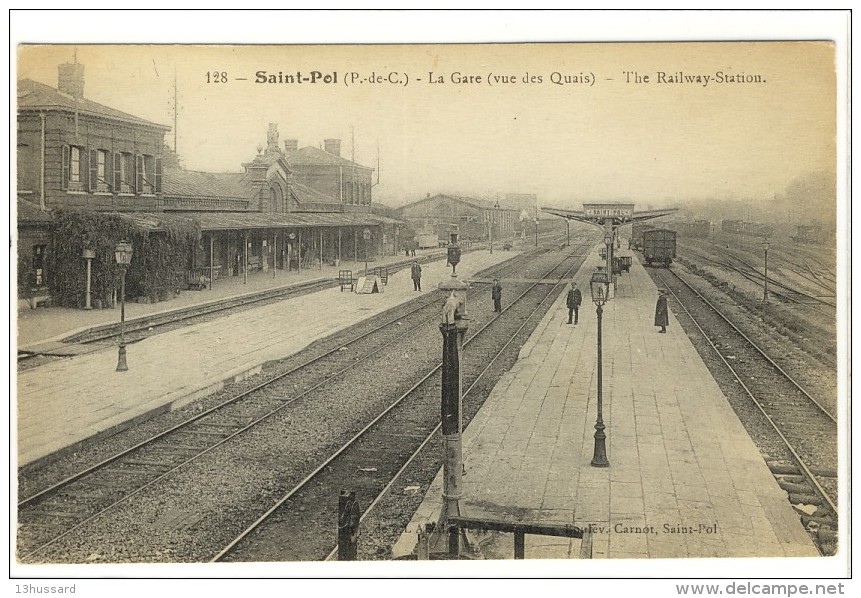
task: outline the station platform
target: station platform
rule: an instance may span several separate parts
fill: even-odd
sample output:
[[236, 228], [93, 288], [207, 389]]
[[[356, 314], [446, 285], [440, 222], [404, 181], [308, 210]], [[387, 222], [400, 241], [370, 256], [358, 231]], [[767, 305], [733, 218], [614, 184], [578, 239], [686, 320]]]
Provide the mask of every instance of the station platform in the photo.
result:
[[[311, 282], [317, 280], [336, 280], [340, 270], [351, 270], [356, 278], [365, 268], [365, 261], [344, 261], [338, 266], [327, 265], [288, 271], [276, 270], [249, 272], [247, 280], [241, 275], [216, 279], [212, 287], [201, 290], [184, 290], [171, 300], [154, 303], [138, 303], [126, 300], [126, 320], [155, 315], [197, 305], [239, 297], [273, 289]], [[87, 310], [55, 307], [30, 309], [22, 304], [17, 313], [17, 349], [22, 350], [32, 349], [49, 342], [58, 342], [68, 336], [96, 326], [119, 323], [119, 306], [112, 309], [97, 309]], [[417, 250], [415, 257], [406, 257], [402, 252], [395, 256], [381, 256], [367, 264], [370, 273], [376, 267], [408, 267], [415, 260], [421, 262], [446, 258], [446, 249]], [[477, 247], [476, 251], [488, 251]]]
[[[73, 450], [80, 441], [99, 435], [108, 434], [150, 416], [180, 406], [218, 390], [226, 382], [241, 379], [258, 371], [265, 362], [293, 355], [315, 341], [416, 297], [408, 268], [391, 276], [382, 293], [360, 295], [333, 288], [249, 309], [228, 316], [158, 334], [127, 346], [128, 372], [115, 372], [118, 357], [116, 347], [60, 360], [17, 373], [17, 381], [17, 465], [21, 467], [66, 450]], [[514, 256], [516, 252], [478, 250], [467, 252], [457, 270], [461, 279]], [[450, 277], [451, 268], [446, 265], [444, 249], [423, 256], [437, 260], [423, 264], [422, 286], [425, 292], [435, 290], [439, 282]], [[209, 301], [237, 286], [235, 282], [213, 291], [189, 292], [194, 297]], [[41, 328], [57, 330], [63, 327], [55, 323]], [[103, 310], [115, 318], [117, 310]], [[290, 274], [281, 275], [283, 285]], [[400, 257], [411, 264], [413, 258]], [[132, 308], [127, 315], [137, 315]]]
[[[601, 262], [596, 253], [591, 254], [573, 280], [583, 294], [578, 325], [568, 325], [563, 292], [521, 350], [519, 361], [500, 380], [464, 433], [464, 497], [460, 502], [461, 516], [495, 520], [568, 524], [592, 531], [592, 559], [666, 559], [720, 557], [813, 557], [819, 554], [760, 454], [688, 337], [671, 313], [666, 335], [653, 325], [657, 288], [636, 258], [629, 274], [619, 275], [616, 295], [603, 309], [603, 412], [609, 468], [591, 467], [596, 417], [597, 313], [590, 299], [588, 277]], [[440, 470], [409, 525], [392, 550], [394, 559], [413, 553], [420, 528], [438, 520], [442, 499], [442, 474]], [[579, 559], [582, 540], [529, 535], [525, 539], [525, 559]], [[483, 558], [513, 558], [513, 533], [481, 532], [473, 537]]]

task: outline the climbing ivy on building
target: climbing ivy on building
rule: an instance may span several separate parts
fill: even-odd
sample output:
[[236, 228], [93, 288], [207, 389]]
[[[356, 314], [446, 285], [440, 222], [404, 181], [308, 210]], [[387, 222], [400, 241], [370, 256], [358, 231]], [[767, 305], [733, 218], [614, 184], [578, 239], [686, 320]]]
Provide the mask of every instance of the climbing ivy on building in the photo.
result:
[[86, 262], [82, 256], [84, 249], [93, 249], [96, 257], [92, 260], [91, 299], [93, 306], [110, 306], [120, 287], [119, 270], [115, 263], [114, 252], [117, 243], [122, 240], [131, 241], [134, 253], [126, 277], [126, 300], [144, 297], [153, 302], [167, 298], [181, 287], [182, 274], [188, 265], [192, 249], [201, 241], [200, 225], [194, 219], [171, 216], [170, 221], [158, 221], [155, 231], [144, 230], [123, 214], [72, 210], [55, 211], [55, 229], [51, 247], [47, 257], [51, 275], [48, 280], [53, 304], [77, 309], [85, 305]]

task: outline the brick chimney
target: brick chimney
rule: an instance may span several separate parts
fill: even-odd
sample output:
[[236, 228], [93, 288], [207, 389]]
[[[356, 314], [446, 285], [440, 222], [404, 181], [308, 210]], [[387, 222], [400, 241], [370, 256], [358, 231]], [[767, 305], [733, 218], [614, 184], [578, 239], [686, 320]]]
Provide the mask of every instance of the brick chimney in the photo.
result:
[[284, 139], [284, 149], [285, 153], [293, 152], [298, 150], [298, 139]]
[[77, 99], [82, 99], [84, 92], [84, 65], [76, 63], [67, 63], [59, 65], [58, 90]]
[[324, 139], [324, 149], [326, 152], [340, 157], [340, 153], [341, 139]]

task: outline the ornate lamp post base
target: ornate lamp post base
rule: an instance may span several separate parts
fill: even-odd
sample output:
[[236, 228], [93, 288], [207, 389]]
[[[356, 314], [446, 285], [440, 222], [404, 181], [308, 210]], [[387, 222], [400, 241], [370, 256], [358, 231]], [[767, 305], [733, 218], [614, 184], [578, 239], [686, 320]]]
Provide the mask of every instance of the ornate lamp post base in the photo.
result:
[[607, 457], [605, 439], [606, 441], [606, 436], [604, 432], [605, 427], [602, 423], [594, 425], [596, 430], [594, 437], [594, 444], [593, 457], [591, 461], [591, 466], [596, 467], [609, 467], [609, 462]]
[[128, 368], [126, 358], [126, 346], [123, 342], [119, 345], [118, 360], [118, 364], [116, 370], [117, 372], [121, 372], [128, 371]]

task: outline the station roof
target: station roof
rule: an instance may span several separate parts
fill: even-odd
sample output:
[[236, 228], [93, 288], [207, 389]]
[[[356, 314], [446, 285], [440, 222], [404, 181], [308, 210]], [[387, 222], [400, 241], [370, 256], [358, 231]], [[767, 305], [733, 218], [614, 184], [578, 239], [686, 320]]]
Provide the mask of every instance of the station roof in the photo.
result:
[[[434, 201], [440, 199], [447, 199], [465, 204], [479, 209], [490, 210], [495, 209], [495, 202], [477, 198], [438, 193], [434, 195], [422, 198], [395, 208], [400, 212], [407, 208], [426, 202]], [[504, 205], [500, 205], [499, 209], [505, 211], [519, 211], [517, 208]]]
[[286, 152], [285, 156], [289, 166], [314, 165], [332, 165], [367, 170], [375, 170], [326, 151], [312, 146], [307, 146], [296, 150]]
[[247, 173], [213, 173], [180, 169], [165, 169], [163, 180], [163, 187], [164, 195], [168, 197], [192, 197], [248, 199], [252, 195], [251, 178]]
[[583, 204], [584, 210], [578, 211], [557, 208], [541, 207], [543, 212], [580, 222], [602, 226], [607, 222], [612, 222], [613, 226], [618, 226], [648, 220], [675, 213], [679, 209], [673, 208], [635, 212], [633, 204], [622, 204], [618, 203], [596, 204]]
[[215, 212], [199, 212], [190, 214], [139, 212], [121, 212], [117, 214], [143, 230], [155, 231], [164, 231], [171, 222], [179, 222], [197, 221], [203, 231], [272, 229], [277, 228], [305, 228], [328, 227], [370, 226], [379, 226], [387, 224], [399, 224], [399, 221], [381, 216], [367, 213], [329, 213], [325, 212], [311, 213]]
[[83, 98], [77, 100], [73, 97], [47, 85], [28, 79], [20, 79], [17, 85], [17, 100], [18, 110], [47, 110], [76, 111], [80, 113], [156, 128], [168, 131], [170, 127], [149, 121], [120, 111], [87, 99]]
[[[250, 200], [254, 197], [255, 191], [251, 175], [247, 172], [223, 173], [213, 173], [180, 169], [166, 169], [164, 174], [163, 185], [165, 197], [184, 197]], [[339, 200], [301, 183], [291, 180], [288, 185], [291, 193], [300, 204], [330, 204], [341, 205]]]

